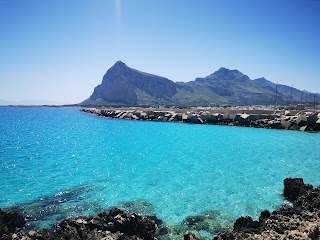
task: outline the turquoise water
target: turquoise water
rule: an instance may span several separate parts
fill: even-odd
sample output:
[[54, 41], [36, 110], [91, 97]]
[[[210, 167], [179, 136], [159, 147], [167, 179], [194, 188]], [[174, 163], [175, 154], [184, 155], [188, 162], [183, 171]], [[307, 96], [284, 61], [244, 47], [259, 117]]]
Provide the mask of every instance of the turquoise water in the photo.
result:
[[207, 211], [219, 212], [220, 220], [229, 222], [242, 215], [250, 215], [256, 218], [263, 209], [272, 210], [284, 202], [282, 197], [283, 179], [287, 177], [302, 177], [308, 183], [320, 185], [320, 135], [295, 131], [288, 131], [222, 126], [121, 120], [101, 118], [81, 112], [75, 108], [12, 108], [2, 107], [0, 111], [0, 178], [1, 182], [0, 195], [0, 207], [22, 206], [31, 217], [35, 228], [49, 225], [66, 216], [86, 214], [93, 214], [113, 206], [122, 206], [141, 213], [154, 214], [168, 224], [178, 224], [190, 215], [200, 215]]

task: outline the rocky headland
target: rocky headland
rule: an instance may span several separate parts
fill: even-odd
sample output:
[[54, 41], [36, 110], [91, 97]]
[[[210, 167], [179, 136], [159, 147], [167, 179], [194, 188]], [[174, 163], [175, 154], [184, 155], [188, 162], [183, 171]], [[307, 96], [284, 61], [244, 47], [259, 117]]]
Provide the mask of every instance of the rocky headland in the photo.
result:
[[82, 108], [81, 111], [82, 111], [105, 117], [122, 119], [139, 120], [159, 121], [166, 122], [180, 122], [200, 124], [214, 124], [218, 125], [241, 126], [260, 128], [282, 129], [306, 131], [320, 131], [320, 112], [292, 111], [285, 111], [278, 113], [273, 113], [270, 111], [255, 111], [247, 113], [245, 110], [239, 111], [234, 110], [232, 111], [222, 111], [218, 112], [208, 111], [169, 109], [171, 110], [149, 109], [125, 109], [87, 108]]
[[[130, 213], [118, 208], [111, 208], [108, 213], [103, 212], [94, 217], [76, 217], [64, 219], [52, 229], [32, 230], [26, 231], [26, 218], [20, 213], [18, 208], [12, 208], [10, 209], [0, 209], [0, 239], [6, 240], [13, 239], [19, 240], [71, 239], [77, 240], [91, 239], [95, 240], [132, 239], [174, 239], [190, 239], [202, 239], [198, 232], [208, 229], [208, 223], [206, 218], [202, 216], [190, 216], [182, 222], [188, 226], [188, 232], [185, 228], [181, 228], [179, 232], [174, 232], [155, 216], [142, 216], [134, 213]], [[258, 220], [254, 220], [248, 216], [238, 218], [235, 222], [232, 231], [227, 231], [223, 232], [223, 228], [219, 229], [222, 233], [212, 238], [215, 240], [258, 239], [311, 239], [315, 240], [320, 238], [320, 186], [316, 188], [309, 184], [305, 184], [302, 178], [288, 178], [284, 180], [284, 187], [283, 196], [291, 203], [282, 205], [280, 208], [271, 213], [267, 210], [262, 211]]]

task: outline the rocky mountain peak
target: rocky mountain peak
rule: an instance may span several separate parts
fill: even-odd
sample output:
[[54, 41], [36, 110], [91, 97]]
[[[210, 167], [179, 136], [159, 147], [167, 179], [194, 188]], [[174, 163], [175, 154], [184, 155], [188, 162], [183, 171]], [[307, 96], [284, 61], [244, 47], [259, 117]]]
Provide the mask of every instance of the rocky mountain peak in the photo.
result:
[[106, 73], [102, 79], [102, 83], [95, 88], [93, 93], [90, 97], [91, 100], [100, 100], [112, 103], [117, 103], [128, 105], [136, 105], [138, 102], [141, 103], [143, 99], [147, 99], [146, 103], [150, 104], [150, 102], [155, 104], [162, 101], [166, 101], [163, 99], [170, 99], [173, 95], [177, 93], [176, 87], [174, 82], [168, 79], [158, 76], [141, 72], [129, 67], [124, 63], [118, 60]]
[[206, 78], [210, 79], [223, 80], [227, 80], [238, 81], [243, 82], [249, 80], [249, 77], [243, 74], [239, 71], [237, 70], [232, 70], [222, 67], [217, 71], [216, 71], [212, 74], [206, 77]]
[[116, 62], [113, 67], [122, 68], [127, 67], [127, 65], [125, 63], [120, 60]]

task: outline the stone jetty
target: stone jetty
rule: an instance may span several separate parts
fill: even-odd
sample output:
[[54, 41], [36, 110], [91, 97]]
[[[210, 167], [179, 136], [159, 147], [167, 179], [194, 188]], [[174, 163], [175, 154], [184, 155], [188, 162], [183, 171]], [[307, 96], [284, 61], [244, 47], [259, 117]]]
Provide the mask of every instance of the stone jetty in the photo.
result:
[[275, 113], [271, 111], [263, 111], [255, 110], [257, 111], [234, 110], [214, 112], [214, 111], [185, 110], [177, 109], [124, 109], [88, 108], [84, 108], [80, 111], [91, 113], [100, 116], [111, 118], [138, 120], [158, 121], [167, 122], [181, 122], [199, 124], [213, 124], [220, 125], [241, 126], [261, 128], [284, 129], [290, 130], [311, 131], [320, 131], [320, 112], [314, 111], [284, 111]]

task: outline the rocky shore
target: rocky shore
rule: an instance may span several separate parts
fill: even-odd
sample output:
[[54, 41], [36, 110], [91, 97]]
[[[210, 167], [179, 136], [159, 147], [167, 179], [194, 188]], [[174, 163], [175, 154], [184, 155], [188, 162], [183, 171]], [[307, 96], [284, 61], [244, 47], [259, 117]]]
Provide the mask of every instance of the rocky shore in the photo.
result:
[[23, 216], [13, 210], [5, 211], [0, 210], [0, 239], [5, 240], [10, 240], [14, 239], [19, 240], [43, 240], [64, 239], [83, 240], [87, 239], [94, 240], [106, 240], [121, 239], [125, 240], [136, 239], [143, 239], [150, 240], [155, 239], [155, 234], [156, 226], [155, 221], [150, 218], [144, 218], [136, 214], [129, 214], [117, 208], [113, 208], [108, 213], [104, 212], [95, 217], [72, 218], [63, 220], [52, 230], [45, 229], [36, 231], [33, 230], [26, 232], [20, 230], [25, 226], [26, 222]]
[[159, 121], [166, 122], [182, 122], [198, 124], [214, 124], [219, 125], [242, 126], [260, 128], [285, 129], [289, 130], [312, 131], [320, 131], [320, 113], [316, 112], [303, 112], [305, 111], [295, 112], [285, 111], [282, 113], [259, 113], [260, 112], [247, 114], [244, 110], [240, 113], [225, 113], [217, 112], [215, 113], [208, 111], [170, 110], [128, 109], [115, 109], [93, 108], [84, 108], [80, 111], [86, 112], [100, 116], [111, 118], [139, 120]]
[[[163, 224], [163, 222], [155, 216], [147, 216], [143, 217], [134, 213], [130, 213], [118, 208], [111, 208], [108, 213], [103, 212], [94, 217], [82, 217], [68, 218], [63, 220], [52, 229], [35, 230], [25, 231], [26, 219], [16, 208], [0, 210], [0, 239], [7, 240], [30, 240], [69, 239], [80, 240], [89, 239], [93, 240], [142, 239], [172, 239], [173, 234], [169, 228]], [[212, 239], [217, 240], [258, 239], [320, 239], [320, 186], [316, 188], [309, 184], [305, 184], [301, 178], [288, 178], [284, 180], [284, 190], [283, 195], [291, 204], [284, 205], [271, 213], [267, 210], [262, 211], [260, 215], [259, 220], [255, 221], [249, 216], [239, 218], [234, 222], [233, 230], [221, 233]], [[204, 217], [198, 216], [188, 217], [184, 222], [193, 230], [175, 236], [174, 240], [180, 235], [184, 240], [201, 239], [197, 231], [207, 226]]]
[[304, 184], [303, 179], [299, 178], [288, 178], [284, 180], [284, 189], [283, 196], [293, 203], [289, 205], [284, 205], [271, 213], [266, 210], [261, 212], [260, 216], [258, 221], [253, 221], [251, 217], [247, 216], [238, 218], [234, 224], [233, 232], [221, 234], [213, 238], [215, 240], [260, 239], [298, 239], [296, 240], [309, 239], [316, 240], [320, 239], [320, 185], [316, 188], [309, 184]]

